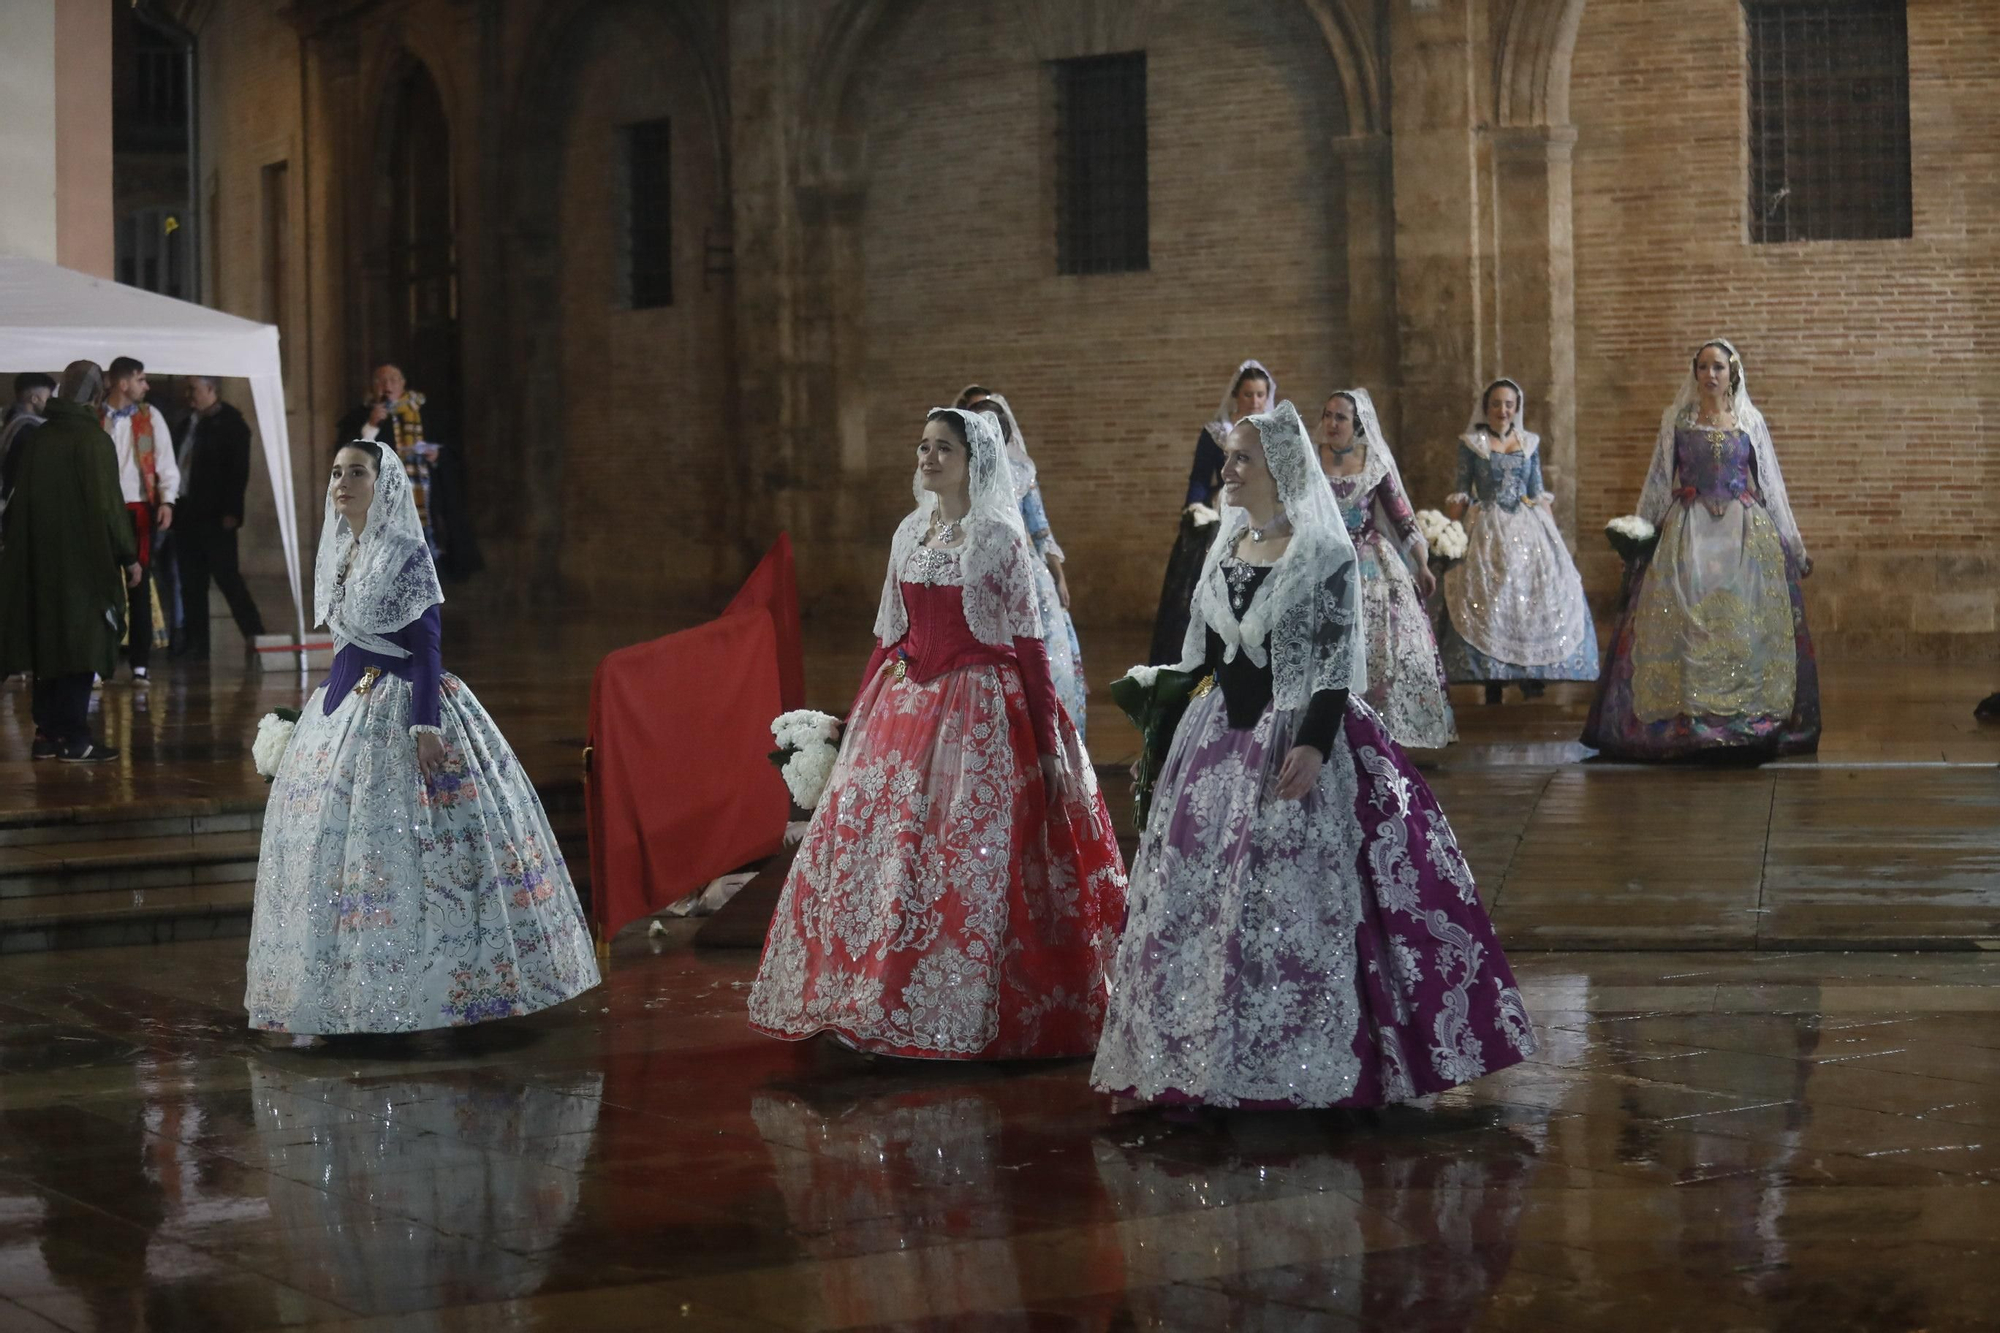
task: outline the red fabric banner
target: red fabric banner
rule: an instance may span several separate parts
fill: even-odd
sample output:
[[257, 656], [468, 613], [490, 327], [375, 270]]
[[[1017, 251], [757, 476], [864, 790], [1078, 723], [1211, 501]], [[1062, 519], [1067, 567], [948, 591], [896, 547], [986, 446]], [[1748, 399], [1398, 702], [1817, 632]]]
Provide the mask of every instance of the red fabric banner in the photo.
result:
[[761, 608], [769, 611], [775, 626], [783, 711], [803, 709], [805, 692], [800, 617], [793, 551], [788, 532], [781, 534], [723, 612], [724, 616], [746, 610]]
[[659, 910], [717, 877], [780, 850], [789, 808], [789, 793], [768, 756], [773, 746], [769, 723], [804, 693], [796, 590], [789, 540], [781, 536], [721, 618], [698, 627], [611, 653], [600, 662], [593, 681], [589, 730], [592, 755], [586, 794], [592, 877], [592, 914], [605, 941], [630, 922]]

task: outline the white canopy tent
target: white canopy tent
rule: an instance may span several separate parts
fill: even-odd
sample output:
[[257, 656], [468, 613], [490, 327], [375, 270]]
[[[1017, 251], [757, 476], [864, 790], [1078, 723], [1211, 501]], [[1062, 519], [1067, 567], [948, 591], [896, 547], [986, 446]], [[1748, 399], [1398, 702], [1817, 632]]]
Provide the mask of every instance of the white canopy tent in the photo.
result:
[[300, 551], [277, 328], [29, 258], [0, 255], [0, 368], [56, 372], [73, 360], [86, 359], [106, 365], [117, 356], [134, 356], [150, 373], [246, 378], [251, 386], [255, 418], [272, 486], [299, 638], [304, 643], [305, 627]]

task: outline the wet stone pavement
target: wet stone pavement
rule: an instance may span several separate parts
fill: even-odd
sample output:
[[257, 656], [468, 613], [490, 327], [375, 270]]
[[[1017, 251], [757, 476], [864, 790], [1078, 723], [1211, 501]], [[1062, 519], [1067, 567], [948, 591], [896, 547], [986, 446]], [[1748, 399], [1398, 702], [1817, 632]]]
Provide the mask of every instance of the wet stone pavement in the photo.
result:
[[1944, 1330], [1993, 1328], [2000, 1297], [2000, 959], [1992, 954], [1517, 954], [1544, 1048], [1536, 1060], [1434, 1102], [1378, 1115], [1244, 1113], [1204, 1128], [1115, 1115], [1087, 1089], [1084, 1063], [991, 1067], [870, 1063], [822, 1044], [788, 1045], [751, 1035], [742, 1016], [754, 956], [626, 938], [602, 988], [561, 1011], [466, 1032], [290, 1052], [241, 1029], [241, 940], [26, 956], [0, 964], [0, 1330], [715, 1330], [1697, 1330]]

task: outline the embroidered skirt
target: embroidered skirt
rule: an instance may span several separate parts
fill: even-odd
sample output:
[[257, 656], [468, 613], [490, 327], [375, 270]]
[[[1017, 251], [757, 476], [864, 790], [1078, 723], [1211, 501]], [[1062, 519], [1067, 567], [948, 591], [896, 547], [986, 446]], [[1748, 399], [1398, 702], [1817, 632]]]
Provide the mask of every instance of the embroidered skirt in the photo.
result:
[[826, 1032], [870, 1052], [923, 1058], [998, 1059], [1084, 1055], [1095, 1048], [1104, 1010], [1106, 967], [1124, 906], [1125, 876], [1112, 827], [1086, 753], [1066, 717], [1057, 727], [1073, 798], [1056, 807], [1045, 800], [1025, 691], [1012, 664], [967, 666], [922, 683], [882, 671], [865, 687], [846, 728], [839, 756], [782, 891], [750, 1000], [750, 1023], [768, 1035], [795, 1040]]
[[1448, 823], [1424, 782], [1364, 703], [1352, 702], [1316, 785], [1300, 801], [1278, 799], [1275, 782], [1298, 723], [1298, 712], [1270, 707], [1250, 729], [1231, 730], [1219, 689], [1191, 704], [1165, 762], [1146, 833], [1132, 870], [1129, 919], [1117, 954], [1109, 1013], [1091, 1079], [1096, 1088], [1145, 1100], [1229, 1106], [1367, 1106], [1433, 1093], [1518, 1062], [1536, 1048], [1528, 1015]]
[[246, 1002], [251, 1027], [302, 1034], [403, 1032], [461, 1025], [532, 1012], [567, 1000], [599, 983], [593, 943], [564, 861], [537, 795], [503, 736], [467, 686], [446, 674], [439, 718], [449, 756], [445, 772], [431, 779], [419, 772], [410, 726], [411, 685], [387, 674], [324, 714], [321, 687], [304, 709], [272, 783], [263, 832], [249, 951]]

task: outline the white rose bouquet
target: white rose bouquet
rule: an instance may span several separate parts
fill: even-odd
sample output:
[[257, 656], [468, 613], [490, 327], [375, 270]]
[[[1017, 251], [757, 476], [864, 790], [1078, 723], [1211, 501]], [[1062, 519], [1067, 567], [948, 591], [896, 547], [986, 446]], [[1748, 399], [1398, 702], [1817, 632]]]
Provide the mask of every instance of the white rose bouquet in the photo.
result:
[[1434, 509], [1427, 509], [1416, 512], [1415, 519], [1420, 533], [1424, 538], [1431, 554], [1439, 563], [1448, 564], [1464, 558], [1468, 543], [1467, 533], [1461, 523]]
[[837, 743], [843, 723], [829, 714], [810, 710], [794, 710], [782, 714], [771, 723], [771, 731], [778, 747], [769, 756], [785, 781], [794, 805], [807, 812], [814, 811], [823, 795], [838, 755]]
[[1626, 563], [1631, 566], [1649, 553], [1657, 542], [1657, 530], [1652, 523], [1638, 515], [1627, 515], [1614, 518], [1607, 523], [1605, 529], [1608, 541]]
[[280, 708], [261, 717], [252, 745], [252, 755], [256, 770], [267, 783], [272, 782], [296, 727], [300, 715], [296, 709]]

